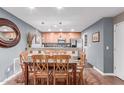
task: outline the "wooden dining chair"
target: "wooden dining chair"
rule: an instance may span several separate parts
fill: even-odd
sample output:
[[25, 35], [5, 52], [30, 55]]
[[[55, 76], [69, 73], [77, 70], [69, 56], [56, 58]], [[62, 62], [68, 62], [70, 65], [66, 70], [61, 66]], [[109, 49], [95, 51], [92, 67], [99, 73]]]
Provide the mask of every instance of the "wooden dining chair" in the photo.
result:
[[24, 51], [20, 53], [20, 64], [22, 72], [21, 79], [20, 78], [21, 81], [19, 82], [24, 82], [24, 75], [25, 67], [23, 62], [27, 62], [28, 60], [28, 51]]
[[86, 54], [84, 52], [80, 52], [80, 58], [78, 64], [77, 62], [77, 67], [81, 67], [85, 64], [86, 58]]
[[[24, 82], [25, 78], [24, 77], [25, 67], [24, 62], [28, 62], [29, 61], [28, 58], [28, 53], [29, 55], [28, 51], [24, 51], [20, 53], [20, 64], [22, 72], [21, 78], [21, 82]], [[33, 71], [33, 69], [31, 65], [28, 66], [28, 72], [30, 80], [32, 77], [32, 75], [31, 75]]]
[[86, 54], [82, 52], [80, 54], [80, 59], [78, 65], [77, 63], [77, 68], [76, 72], [78, 77], [78, 82], [80, 82], [80, 84], [84, 84], [84, 77], [83, 79], [84, 75], [83, 77], [84, 68], [86, 59]]
[[[77, 80], [78, 82], [76, 83], [82, 84], [86, 83], [84, 82], [83, 73], [86, 59], [86, 54], [82, 52], [80, 52], [80, 60], [76, 60], [77, 62], [76, 72], [76, 76], [78, 79]], [[73, 79], [72, 70], [69, 70], [69, 81], [70, 79], [71, 83], [73, 82], [72, 79], [73, 81], [72, 77]], [[74, 61], [75, 61], [75, 60], [74, 59]]]
[[68, 84], [68, 71], [69, 63], [70, 55], [55, 55], [54, 58], [54, 64], [53, 77], [54, 86], [56, 83], [56, 79], [65, 79], [66, 80], [66, 84]]
[[49, 83], [49, 76], [48, 63], [48, 58], [47, 60], [48, 56], [46, 55], [33, 55], [32, 57], [33, 63], [33, 67], [34, 69], [33, 74], [33, 78], [34, 84], [37, 84], [37, 80], [40, 79], [46, 79], [47, 81], [47, 86]]

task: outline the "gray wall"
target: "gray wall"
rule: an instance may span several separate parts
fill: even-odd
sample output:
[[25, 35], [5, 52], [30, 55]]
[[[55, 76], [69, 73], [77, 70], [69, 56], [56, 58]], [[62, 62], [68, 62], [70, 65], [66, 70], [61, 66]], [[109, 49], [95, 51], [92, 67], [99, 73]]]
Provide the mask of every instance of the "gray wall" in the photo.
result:
[[0, 9], [0, 18], [5, 18], [10, 20], [16, 24], [19, 29], [21, 33], [21, 39], [19, 43], [15, 46], [11, 48], [0, 48], [0, 82], [2, 81], [13, 74], [14, 74], [13, 71], [13, 65], [12, 67], [13, 63], [13, 59], [19, 57], [20, 52], [25, 50], [27, 42], [26, 39], [27, 41], [27, 33], [31, 31], [36, 31], [34, 30], [36, 29], [31, 26], [27, 24], [21, 20], [12, 15], [1, 8]]
[[[113, 49], [114, 43], [113, 45], [114, 40], [113, 36], [114, 38], [113, 26], [113, 22], [112, 18], [107, 18], [105, 19], [104, 20], [104, 73], [112, 73], [113, 71], [114, 64], [113, 59]], [[106, 48], [109, 47], [109, 49]]]
[[[105, 73], [112, 73], [113, 71], [113, 51], [112, 53], [113, 47], [113, 22], [112, 18], [104, 18], [100, 20], [95, 23], [86, 29], [82, 32], [84, 34], [82, 35], [84, 40], [84, 35], [87, 34], [88, 38], [88, 45], [86, 46], [84, 46], [84, 51], [85, 51], [87, 55], [87, 59], [89, 63], [93, 65], [100, 70]], [[92, 41], [92, 37], [93, 33], [95, 33], [96, 32], [100, 32], [100, 42], [93, 43]], [[106, 50], [106, 46], [109, 46], [109, 50]]]

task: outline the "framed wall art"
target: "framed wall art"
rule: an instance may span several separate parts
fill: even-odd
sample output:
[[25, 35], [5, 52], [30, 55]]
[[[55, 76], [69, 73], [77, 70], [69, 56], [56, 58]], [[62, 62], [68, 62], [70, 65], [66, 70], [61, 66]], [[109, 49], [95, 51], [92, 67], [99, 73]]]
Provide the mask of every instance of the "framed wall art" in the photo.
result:
[[95, 32], [94, 34], [93, 32], [92, 38], [92, 42], [100, 42], [100, 32]]
[[84, 46], [87, 46], [87, 40], [88, 38], [86, 33], [84, 36]]

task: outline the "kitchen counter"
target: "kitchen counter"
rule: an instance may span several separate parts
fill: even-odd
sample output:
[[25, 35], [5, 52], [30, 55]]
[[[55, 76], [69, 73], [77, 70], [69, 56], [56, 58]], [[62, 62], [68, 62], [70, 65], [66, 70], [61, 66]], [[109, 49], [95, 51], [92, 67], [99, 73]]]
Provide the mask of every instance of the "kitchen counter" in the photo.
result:
[[52, 50], [50, 49], [55, 50], [62, 50], [75, 51], [76, 50], [81, 51], [83, 49], [79, 48], [67, 47], [43, 47], [41, 48], [33, 48], [30, 50]]
[[28, 51], [32, 51], [33, 54], [37, 54], [41, 53], [42, 55], [43, 51], [48, 50], [64, 50], [65, 51], [72, 56], [73, 56], [73, 58], [77, 59], [79, 56], [79, 52], [83, 50], [80, 48], [67, 47], [63, 48], [65, 47], [43, 47], [39, 48], [33, 48], [28, 50]]

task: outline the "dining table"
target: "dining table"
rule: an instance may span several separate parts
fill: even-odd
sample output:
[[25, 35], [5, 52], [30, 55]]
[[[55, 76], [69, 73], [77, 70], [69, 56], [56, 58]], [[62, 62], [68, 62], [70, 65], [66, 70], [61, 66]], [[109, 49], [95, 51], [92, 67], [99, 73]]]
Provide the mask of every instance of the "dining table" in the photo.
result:
[[[33, 62], [30, 60], [31, 61], [23, 62], [24, 64], [24, 69], [25, 67], [24, 74], [24, 83], [25, 85], [29, 85], [29, 76], [30, 70], [29, 72], [29, 67], [33, 66]], [[76, 60], [72, 60], [72, 58], [69, 62], [69, 68], [72, 69], [73, 80], [73, 84], [76, 85], [76, 73], [77, 61]], [[55, 62], [49, 62], [48, 60], [48, 66], [53, 66], [51, 65]], [[31, 55], [30, 56], [31, 58]], [[40, 65], [40, 62], [39, 63]], [[41, 62], [41, 64], [42, 64], [42, 63]]]

